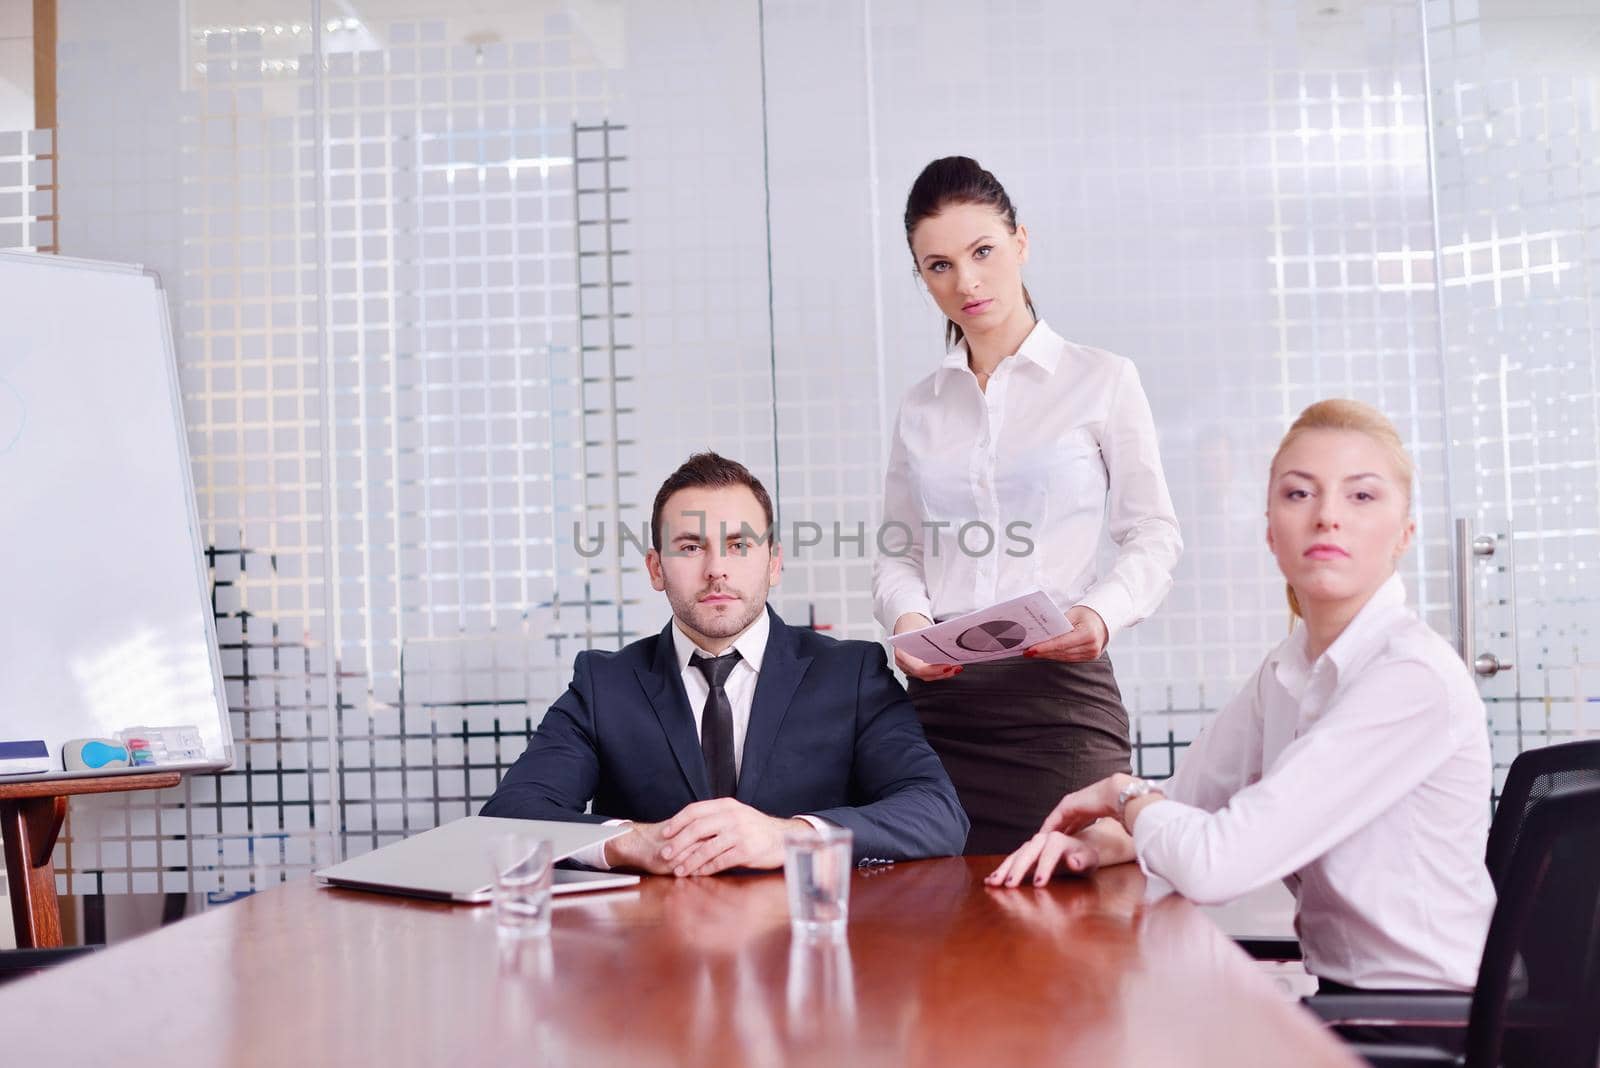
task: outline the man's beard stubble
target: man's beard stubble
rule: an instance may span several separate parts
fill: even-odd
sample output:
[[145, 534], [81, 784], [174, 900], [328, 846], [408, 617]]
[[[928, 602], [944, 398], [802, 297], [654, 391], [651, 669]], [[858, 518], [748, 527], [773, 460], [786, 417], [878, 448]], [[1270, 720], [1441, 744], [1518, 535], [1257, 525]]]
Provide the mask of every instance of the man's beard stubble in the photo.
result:
[[[689, 623], [696, 631], [708, 637], [721, 639], [735, 636], [749, 627], [765, 608], [764, 599], [754, 604], [738, 591], [724, 584], [703, 589], [686, 598], [669, 588], [668, 598], [675, 615]], [[738, 612], [734, 613], [717, 611], [700, 603], [700, 599], [715, 593], [737, 597]]]

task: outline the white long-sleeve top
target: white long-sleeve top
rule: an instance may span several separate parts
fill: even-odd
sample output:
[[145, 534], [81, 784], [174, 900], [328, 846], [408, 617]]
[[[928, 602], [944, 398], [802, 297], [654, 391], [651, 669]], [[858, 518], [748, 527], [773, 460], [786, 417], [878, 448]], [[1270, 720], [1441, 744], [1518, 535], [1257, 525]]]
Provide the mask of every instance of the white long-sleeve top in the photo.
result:
[[[984, 391], [970, 369], [965, 341], [951, 349], [938, 369], [909, 390], [898, 413], [886, 479], [884, 526], [874, 568], [875, 615], [886, 630], [908, 611], [941, 620], [1041, 588], [1063, 609], [1080, 603], [1096, 610], [1113, 634], [1149, 615], [1166, 595], [1183, 544], [1162, 468], [1152, 414], [1135, 367], [1127, 358], [1065, 341], [1040, 320], [1015, 354], [998, 364]], [[1102, 575], [1096, 566], [1105, 531], [1116, 545], [1115, 563]]]
[[1281, 878], [1296, 897], [1296, 925], [1307, 969], [1319, 977], [1365, 989], [1472, 989], [1496, 898], [1485, 860], [1492, 776], [1486, 713], [1469, 672], [1451, 647], [1406, 607], [1404, 584], [1394, 575], [1376, 593], [1315, 663], [1307, 662], [1305, 627], [1298, 627], [1266, 659], [1255, 676], [1216, 716], [1181, 758], [1175, 775], [1161, 787], [1167, 799], [1144, 807], [1135, 823], [1134, 842], [1140, 865], [1197, 902], [1219, 903]]

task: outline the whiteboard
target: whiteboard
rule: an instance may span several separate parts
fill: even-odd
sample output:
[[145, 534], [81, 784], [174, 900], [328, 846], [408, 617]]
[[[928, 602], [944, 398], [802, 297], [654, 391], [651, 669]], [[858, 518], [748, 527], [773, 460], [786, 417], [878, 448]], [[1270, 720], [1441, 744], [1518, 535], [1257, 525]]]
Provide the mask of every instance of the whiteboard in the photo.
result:
[[188, 456], [166, 298], [155, 275], [138, 268], [37, 254], [0, 253], [0, 741], [44, 740], [56, 770], [45, 774], [0, 777], [0, 783], [117, 773], [61, 771], [61, 746], [74, 738], [112, 736], [132, 727], [194, 726], [200, 733], [205, 758], [161, 768], [220, 768], [232, 763], [232, 739]]

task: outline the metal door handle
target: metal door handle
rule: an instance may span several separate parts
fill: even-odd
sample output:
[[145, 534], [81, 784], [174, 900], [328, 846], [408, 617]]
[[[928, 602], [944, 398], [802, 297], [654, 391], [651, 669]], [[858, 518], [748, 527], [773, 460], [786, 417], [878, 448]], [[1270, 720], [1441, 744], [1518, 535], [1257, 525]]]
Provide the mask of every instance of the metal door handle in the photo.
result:
[[1509, 661], [1501, 661], [1494, 653], [1483, 653], [1475, 657], [1473, 664], [1476, 674], [1482, 677], [1491, 677], [1502, 671], [1513, 668], [1514, 664]]

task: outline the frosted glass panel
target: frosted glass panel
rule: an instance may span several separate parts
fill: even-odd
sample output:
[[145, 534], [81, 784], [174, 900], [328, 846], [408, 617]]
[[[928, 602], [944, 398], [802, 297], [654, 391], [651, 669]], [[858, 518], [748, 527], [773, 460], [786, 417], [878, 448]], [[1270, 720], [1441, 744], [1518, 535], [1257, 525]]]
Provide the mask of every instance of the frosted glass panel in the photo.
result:
[[[901, 222], [906, 190], [927, 161], [953, 152], [977, 157], [1005, 183], [1031, 236], [1026, 281], [1039, 312], [1066, 338], [1125, 354], [1136, 363], [1152, 403], [1186, 546], [1173, 591], [1153, 618], [1116, 637], [1110, 651], [1152, 775], [1169, 769], [1173, 745], [1187, 741], [1287, 629], [1283, 585], [1264, 543], [1266, 463], [1298, 410], [1322, 396], [1357, 396], [1386, 410], [1407, 438], [1422, 470], [1418, 546], [1406, 563], [1406, 580], [1432, 622], [1448, 627], [1448, 563], [1419, 10], [1414, 3], [1368, 2], [1323, 15], [1301, 4], [1010, 4], [978, 19], [961, 3], [798, 3], [766, 4], [778, 377], [777, 423], [785, 523], [812, 519], [827, 532], [876, 524], [887, 435], [901, 394], [941, 359], [943, 321], [915, 278]], [[814, 618], [854, 637], [877, 637], [870, 606], [870, 535], [865, 552], [829, 537], [804, 556], [793, 543], [784, 591], [790, 618]]]
[[1453, 466], [1460, 511], [1496, 540], [1496, 555], [1476, 565], [1477, 647], [1516, 665], [1484, 683], [1500, 764], [1522, 749], [1600, 730], [1600, 651], [1595, 620], [1600, 601], [1600, 424], [1596, 379], [1600, 340], [1594, 321], [1600, 269], [1595, 233], [1600, 203], [1600, 55], [1592, 45], [1600, 31], [1600, 13], [1578, 5], [1538, 18], [1508, 0], [1481, 2], [1428, 3], [1437, 153], [1445, 343], [1449, 367]]
[[789, 621], [874, 639], [869, 580], [887, 436], [899, 396], [940, 358], [942, 322], [914, 278], [900, 220], [906, 188], [931, 157], [973, 154], [1005, 180], [1034, 239], [1027, 280], [1041, 312], [1063, 335], [1134, 359], [1151, 398], [1187, 548], [1167, 604], [1111, 647], [1148, 774], [1159, 774], [1287, 627], [1281, 584], [1263, 542], [1265, 464], [1289, 419], [1314, 398], [1356, 395], [1391, 414], [1419, 460], [1418, 539], [1404, 575], [1430, 623], [1448, 633], [1450, 518], [1471, 513], [1506, 546], [1479, 575], [1481, 643], [1520, 665], [1488, 683], [1502, 764], [1522, 745], [1587, 729], [1600, 672], [1592, 635], [1597, 488], [1593, 221], [1599, 196], [1593, 56], [1592, 18], [1536, 28], [1487, 3], [1440, 0], [956, 4], [953, 0], [701, 0], [678, 4], [362, 5], [60, 2], [60, 146], [0, 133], [0, 245], [58, 242], [64, 253], [154, 266], [170, 294], [240, 766], [165, 794], [76, 803], [58, 864], [74, 890], [251, 889], [473, 810], [491, 791], [585, 646], [613, 647], [662, 626], [667, 610], [642, 573], [643, 528], [657, 483], [693, 449], [713, 447], [746, 461], [775, 491], [789, 560], [776, 603]]

